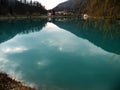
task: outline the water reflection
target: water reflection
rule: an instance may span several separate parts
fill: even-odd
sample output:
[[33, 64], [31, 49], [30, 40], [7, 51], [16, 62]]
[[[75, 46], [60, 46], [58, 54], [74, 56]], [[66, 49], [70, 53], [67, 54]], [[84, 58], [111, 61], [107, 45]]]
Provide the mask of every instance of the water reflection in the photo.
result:
[[0, 43], [8, 40], [12, 38], [18, 34], [26, 34], [32, 32], [36, 32], [42, 29], [45, 25], [47, 21], [46, 19], [37, 19], [39, 20], [33, 19], [26, 19], [28, 20], [24, 19], [22, 20], [8, 20], [0, 21]]
[[[112, 88], [118, 88], [119, 90], [120, 70], [120, 55], [118, 55], [113, 52], [108, 52], [107, 49], [102, 49], [101, 47], [103, 46], [98, 47], [97, 45], [90, 42], [91, 38], [89, 41], [90, 35], [92, 38], [95, 44], [95, 42], [100, 42], [93, 38], [92, 35], [93, 35], [97, 34], [98, 38], [101, 36], [96, 33], [91, 35], [91, 28], [89, 32], [89, 29], [81, 32], [81, 27], [80, 30], [79, 28], [80, 32], [76, 30], [78, 30], [79, 26], [77, 29], [74, 25], [76, 24], [72, 23], [72, 24], [66, 21], [67, 22], [61, 22], [55, 21], [53, 22], [57, 24], [57, 27], [54, 23], [48, 22], [46, 23], [44, 28], [41, 29], [36, 32], [34, 32], [27, 34], [18, 34], [10, 40], [0, 44], [0, 71], [3, 71], [8, 73], [25, 82], [29, 82], [33, 85], [35, 85], [41, 90], [45, 89], [46, 90], [115, 90]], [[38, 22], [38, 26], [43, 23]], [[111, 57], [114, 59], [110, 62]], [[15, 28], [15, 31], [17, 31], [17, 28]], [[64, 27], [69, 27], [68, 29]], [[74, 29], [75, 31], [77, 33], [74, 33]], [[113, 55], [114, 55], [116, 56], [114, 58]], [[33, 28], [35, 28], [34, 25]]]
[[93, 43], [99, 47], [104, 48], [102, 49], [106, 50], [110, 52], [113, 52], [117, 54], [120, 54], [120, 42], [119, 44], [120, 40], [120, 26], [118, 22], [116, 21], [117, 22], [113, 21], [93, 21], [95, 20], [89, 21], [80, 21], [72, 19], [73, 20], [69, 19], [64, 21], [60, 20], [58, 20], [58, 19], [54, 21], [55, 24], [59, 26], [59, 27], [69, 31], [74, 34], [81, 38], [87, 39], [88, 40]]

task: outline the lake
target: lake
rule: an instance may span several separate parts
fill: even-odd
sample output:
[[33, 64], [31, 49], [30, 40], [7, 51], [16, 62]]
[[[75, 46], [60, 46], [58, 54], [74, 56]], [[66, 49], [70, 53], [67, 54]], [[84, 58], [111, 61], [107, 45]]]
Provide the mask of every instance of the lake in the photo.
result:
[[85, 21], [80, 19], [66, 18], [55, 18], [53, 19], [34, 19], [12, 20], [6, 20], [0, 21], [0, 72], [4, 72], [28, 85], [36, 87], [39, 90], [119, 90], [120, 88], [120, 21], [109, 21], [99, 20], [101, 21], [91, 20]]

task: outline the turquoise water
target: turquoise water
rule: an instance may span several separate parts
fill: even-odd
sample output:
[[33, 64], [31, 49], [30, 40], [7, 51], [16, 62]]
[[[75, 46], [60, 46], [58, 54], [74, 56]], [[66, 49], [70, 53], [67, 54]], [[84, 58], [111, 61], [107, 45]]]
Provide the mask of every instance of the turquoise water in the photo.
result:
[[31, 20], [12, 20], [0, 21], [0, 71], [8, 73], [11, 76], [15, 78], [24, 82], [25, 83], [35, 87], [39, 90], [120, 90], [120, 30], [120, 26], [119, 22], [110, 23], [101, 21], [97, 23], [96, 21], [84, 21], [82, 20], [76, 21], [72, 19], [68, 19], [64, 18], [65, 19], [55, 19], [50, 22], [47, 21], [47, 19]]

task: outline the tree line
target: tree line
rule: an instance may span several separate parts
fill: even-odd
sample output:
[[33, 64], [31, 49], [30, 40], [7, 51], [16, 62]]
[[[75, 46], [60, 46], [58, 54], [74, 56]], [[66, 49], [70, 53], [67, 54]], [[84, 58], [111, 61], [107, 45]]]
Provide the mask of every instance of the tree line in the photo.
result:
[[89, 16], [100, 17], [115, 18], [120, 18], [120, 0], [69, 0], [60, 4], [53, 9], [56, 11], [62, 11], [73, 12], [73, 14], [80, 15], [85, 13], [89, 15]]
[[114, 18], [118, 17], [117, 18], [119, 17], [120, 19], [120, 1], [118, 0], [85, 0], [83, 1], [79, 0], [75, 0], [75, 5], [74, 5], [77, 9], [79, 14], [80, 13], [88, 13], [89, 15], [98, 17], [101, 16]]
[[44, 6], [40, 5], [42, 4], [36, 1], [34, 2], [31, 0], [30, 1], [24, 0], [18, 0], [20, 1], [16, 0], [0, 0], [0, 15], [26, 15], [41, 14], [46, 14], [47, 12], [47, 11]]

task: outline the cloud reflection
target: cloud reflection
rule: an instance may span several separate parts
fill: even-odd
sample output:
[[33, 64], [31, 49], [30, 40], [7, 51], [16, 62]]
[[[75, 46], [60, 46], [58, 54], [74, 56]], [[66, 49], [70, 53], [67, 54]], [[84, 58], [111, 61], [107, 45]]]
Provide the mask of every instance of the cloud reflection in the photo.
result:
[[40, 66], [44, 66], [48, 65], [48, 60], [41, 60], [37, 62], [37, 65]]
[[[25, 35], [19, 35], [15, 36], [12, 40], [7, 41], [7, 43], [4, 43], [0, 45], [0, 70], [4, 71], [14, 76], [23, 80], [35, 83], [39, 86], [41, 84], [56, 85], [60, 86], [64, 84], [67, 86], [68, 84], [73, 86], [79, 83], [81, 84], [82, 81], [87, 82], [89, 78], [89, 82], [96, 82], [97, 80], [90, 80], [92, 79], [100, 77], [104, 79], [104, 77], [99, 76], [100, 73], [104, 76], [111, 74], [115, 67], [109, 64], [108, 60], [107, 60], [111, 55], [112, 57], [113, 53], [110, 53], [96, 46], [87, 40], [85, 39], [79, 38], [71, 33], [65, 30], [58, 27], [52, 23], [48, 22], [44, 28], [39, 32], [36, 32]], [[120, 56], [119, 56], [115, 59], [119, 59]], [[100, 69], [105, 69], [102, 71], [98, 69]]]
[[[45, 25], [47, 25], [42, 32], [44, 35], [45, 36], [49, 36], [43, 39], [42, 40], [41, 42], [46, 45], [50, 47], [58, 48], [59, 51], [64, 52], [70, 52], [68, 53], [72, 52], [79, 53], [79, 51], [82, 56], [84, 54], [85, 56], [98, 54], [105, 55], [109, 53], [107, 52], [99, 47], [98, 47], [91, 43], [87, 40], [85, 39], [79, 38], [76, 36], [67, 31], [64, 31], [66, 30], [60, 28], [52, 23], [48, 23]], [[84, 48], [84, 53], [83, 51]], [[52, 33], [49, 33], [50, 32]], [[89, 53], [86, 53], [87, 52]]]
[[2, 56], [1, 58], [0, 56], [0, 72], [4, 72], [8, 74], [8, 75], [14, 79], [18, 80], [22, 82], [25, 82], [25, 85], [28, 85], [32, 87], [37, 86], [35, 84], [27, 81], [26, 80], [24, 77], [25, 76], [21, 70], [17, 70], [18, 67], [20, 67], [20, 63], [12, 61], [8, 59], [7, 58], [6, 56]]
[[6, 48], [2, 48], [2, 52], [5, 53], [22, 53], [22, 52], [27, 50], [27, 48], [23, 47], [4, 47]]

